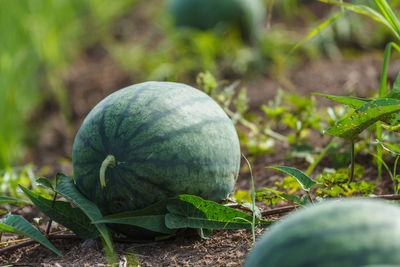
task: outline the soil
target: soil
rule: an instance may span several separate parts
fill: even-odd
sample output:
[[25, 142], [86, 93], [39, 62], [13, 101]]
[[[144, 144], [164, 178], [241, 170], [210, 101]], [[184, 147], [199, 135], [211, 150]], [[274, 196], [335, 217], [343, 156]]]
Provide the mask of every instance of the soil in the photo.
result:
[[[69, 118], [63, 118], [59, 112], [43, 112], [31, 119], [33, 124], [40, 122], [43, 130], [39, 136], [37, 147], [27, 156], [26, 160], [35, 162], [37, 166], [53, 166], [51, 173], [59, 172], [71, 173], [70, 155], [72, 150], [73, 137], [87, 113], [97, 103], [107, 95], [116, 90], [137, 82], [116, 63], [102, 46], [98, 44], [83, 52], [72, 68], [66, 73], [65, 78], [69, 94], [71, 113]], [[361, 57], [334, 61], [326, 59], [308, 63], [280, 79], [264, 76], [240, 81], [246, 87], [251, 100], [250, 105], [252, 110], [259, 110], [260, 105], [265, 104], [274, 97], [279, 87], [309, 97], [314, 92], [341, 95], [352, 94], [361, 97], [367, 97], [378, 89], [381, 64], [381, 54], [370, 53]], [[251, 248], [252, 236], [251, 231], [243, 230], [216, 231], [214, 235], [208, 239], [201, 239], [194, 235], [186, 236], [164, 241], [149, 241], [115, 242], [115, 248], [118, 253], [120, 266], [135, 266], [136, 262], [143, 266], [240, 266]], [[65, 255], [61, 259], [47, 249], [39, 245], [32, 245], [4, 253], [0, 258], [0, 264], [15, 264], [15, 266], [105, 266], [107, 261], [102, 250], [100, 241], [72, 239], [52, 239], [53, 244]], [[277, 153], [269, 154], [255, 158], [252, 163], [256, 187], [265, 186], [281, 179], [282, 176], [263, 167], [272, 165], [286, 165], [305, 170], [309, 164], [301, 159], [286, 159], [285, 152], [289, 148], [283, 144], [278, 144]], [[30, 221], [35, 217], [46, 217], [33, 207], [27, 207], [18, 212]], [[249, 172], [243, 171], [239, 176], [236, 189], [249, 190]], [[400, 64], [393, 63], [389, 69], [389, 79], [393, 82]], [[376, 177], [375, 166], [366, 166], [366, 174], [370, 177]], [[383, 186], [379, 193], [386, 193], [385, 186], [390, 181], [385, 175]], [[358, 158], [359, 163], [371, 162], [371, 158], [366, 156]], [[62, 226], [53, 223], [52, 232], [64, 230]], [[1, 241], [20, 238], [12, 235], [3, 235]], [[330, 161], [324, 160], [318, 168], [330, 167]], [[41, 231], [45, 230], [47, 220], [43, 219], [40, 225]], [[65, 119], [71, 122], [69, 129], [65, 130]], [[319, 105], [332, 104], [320, 98]], [[256, 230], [256, 237], [260, 236], [264, 230]], [[276, 221], [279, 216], [265, 218]]]

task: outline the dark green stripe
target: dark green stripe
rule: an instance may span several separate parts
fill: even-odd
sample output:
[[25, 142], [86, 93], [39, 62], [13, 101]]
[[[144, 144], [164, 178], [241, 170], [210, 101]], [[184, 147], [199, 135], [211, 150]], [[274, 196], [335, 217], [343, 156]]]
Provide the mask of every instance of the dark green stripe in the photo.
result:
[[190, 126], [169, 132], [162, 136], [156, 136], [146, 140], [143, 142], [138, 143], [138, 145], [130, 149], [134, 151], [138, 151], [142, 148], [150, 145], [154, 145], [157, 143], [172, 139], [173, 138], [183, 134], [186, 134], [194, 132], [200, 132], [203, 127], [213, 123], [223, 124], [227, 124], [228, 128], [231, 124], [230, 121], [222, 118], [215, 118], [217, 119], [212, 119], [204, 120], [198, 123], [190, 125]]
[[[121, 197], [121, 200], [126, 199], [130, 199], [125, 196], [123, 196], [119, 193], [114, 193], [113, 190], [122, 190], [127, 191], [134, 196], [135, 202], [139, 204], [151, 205], [153, 197], [148, 192], [145, 194], [137, 189], [133, 187], [133, 183], [129, 181], [129, 177], [127, 177], [123, 170], [119, 168], [115, 168], [111, 171], [113, 172], [111, 176], [107, 176], [111, 179], [107, 182], [106, 191], [106, 195], [109, 191], [109, 196], [113, 196], [117, 195]], [[111, 209], [112, 211], [112, 206]]]
[[[77, 138], [81, 141], [83, 142], [85, 147], [88, 147], [94, 151], [94, 152], [99, 153], [103, 153], [105, 152], [100, 149], [95, 148], [93, 144], [91, 142], [92, 139], [86, 138], [80, 133], [78, 133]], [[74, 150], [79, 153], [81, 153], [79, 148], [78, 150], [77, 150], [74, 145], [73, 149], [74, 148], [75, 148]]]
[[132, 114], [129, 110], [129, 109], [133, 103], [135, 103], [136, 100], [144, 91], [149, 89], [150, 87], [151, 89], [151, 84], [147, 84], [137, 89], [137, 90], [133, 96], [128, 100], [127, 104], [124, 109], [119, 116], [118, 122], [117, 122], [116, 126], [116, 130], [114, 136], [115, 137], [117, 137], [119, 128], [120, 128], [122, 123], [125, 118], [132, 116]]
[[[191, 99], [179, 104], [173, 108], [168, 110], [169, 111], [154, 111], [152, 114], [152, 119], [140, 125], [139, 127], [135, 129], [131, 135], [125, 138], [124, 136], [125, 141], [123, 144], [123, 148], [125, 148], [129, 147], [129, 143], [131, 139], [138, 135], [141, 132], [147, 130], [156, 123], [162, 119], [174, 113], [183, 107], [204, 101], [205, 102], [209, 101], [209, 98], [204, 96], [200, 96], [202, 97], [198, 97]], [[147, 103], [145, 106], [150, 107], [148, 106], [152, 103]]]
[[185, 165], [189, 166], [193, 170], [203, 170], [206, 166], [210, 167], [214, 166], [220, 168], [223, 166], [231, 166], [233, 163], [233, 161], [227, 160], [222, 160], [220, 159], [216, 160], [210, 159], [207, 163], [201, 162], [201, 166], [195, 157], [190, 160], [181, 158], [180, 159], [179, 154], [174, 154], [170, 159], [163, 160], [156, 158], [136, 158], [141, 153], [133, 153], [132, 157], [126, 160], [130, 165], [139, 164], [147, 164], [145, 163], [153, 164], [161, 168], [166, 167], [175, 167], [181, 165]]
[[[287, 257], [281, 252], [284, 251], [293, 253], [291, 257], [296, 264], [295, 266], [320, 266], [327, 263], [354, 263], [363, 264], [372, 263], [367, 261], [369, 254], [377, 255], [382, 260], [398, 253], [398, 249], [393, 248], [390, 252], [383, 250], [379, 251], [379, 247], [371, 246], [371, 249], [365, 248], [356, 252], [352, 251], [351, 254], [346, 254], [347, 250], [345, 250], [341, 247], [336, 247], [326, 246], [330, 239], [330, 236], [333, 236], [332, 241], [338, 236], [349, 236], [354, 238], [349, 238], [348, 242], [357, 242], [357, 236], [361, 236], [377, 231], [382, 233], [381, 229], [392, 228], [392, 223], [379, 223], [367, 228], [360, 225], [354, 225], [350, 226], [342, 225], [336, 229], [322, 228], [317, 231], [309, 232], [305, 231], [301, 237], [288, 237], [284, 241], [285, 235], [280, 236], [276, 241], [272, 241], [267, 245], [270, 249], [266, 251], [263, 257], [268, 264], [268, 258], [279, 260], [282, 265], [289, 261], [283, 260]], [[314, 251], [317, 257], [307, 256]], [[345, 249], [349, 244], [343, 244]], [[281, 256], [276, 259], [276, 255]], [[326, 216], [325, 213], [320, 216]], [[388, 263], [386, 262], [378, 262], [381, 263]], [[274, 236], [278, 237], [276, 233]]]
[[98, 164], [100, 169], [101, 161], [97, 160], [92, 160], [94, 161], [80, 162], [75, 162], [73, 163], [74, 167], [84, 167], [94, 164]]
[[170, 190], [169, 188], [169, 184], [164, 181], [166, 180], [160, 179], [158, 180], [163, 182], [161, 183], [156, 183], [148, 178], [148, 177], [141, 176], [134, 170], [130, 168], [122, 166], [119, 166], [119, 168], [125, 172], [127, 172], [134, 176], [137, 180], [139, 182], [150, 184], [162, 192], [168, 192], [169, 195], [174, 194], [174, 191]]
[[103, 111], [101, 117], [99, 124], [99, 133], [101, 141], [102, 144], [104, 149], [103, 153], [108, 154], [109, 154], [108, 143], [107, 136], [105, 130], [105, 115], [107, 111], [107, 109], [111, 106], [106, 106]]

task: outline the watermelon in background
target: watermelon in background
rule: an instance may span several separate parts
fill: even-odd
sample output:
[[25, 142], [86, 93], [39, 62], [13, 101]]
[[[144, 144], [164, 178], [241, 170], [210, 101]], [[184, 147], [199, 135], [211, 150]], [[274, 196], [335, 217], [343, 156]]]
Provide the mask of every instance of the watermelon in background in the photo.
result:
[[352, 199], [344, 200], [330, 200], [314, 206], [310, 206], [289, 215], [270, 228], [258, 242], [247, 258], [245, 267], [277, 266], [281, 267], [300, 266], [317, 266], [321, 267], [330, 266], [381, 266], [398, 266], [400, 262], [400, 207], [377, 200]]
[[265, 6], [261, 0], [169, 0], [168, 5], [174, 24], [178, 27], [185, 27], [194, 28], [202, 30], [209, 30], [216, 27], [233, 28], [239, 31], [245, 40], [250, 40], [254, 38], [265, 20]]
[[[75, 181], [78, 188], [87, 198], [96, 203], [104, 215], [114, 214], [120, 212], [141, 209], [161, 200], [181, 194], [192, 194], [211, 200], [218, 201], [227, 197], [231, 192], [238, 175], [241, 154], [237, 133], [231, 121], [217, 103], [206, 94], [192, 87], [183, 84], [167, 82], [147, 82], [127, 87], [111, 94], [94, 107], [85, 119], [75, 138], [72, 155]], [[100, 185], [100, 170], [103, 164], [105, 187]]]

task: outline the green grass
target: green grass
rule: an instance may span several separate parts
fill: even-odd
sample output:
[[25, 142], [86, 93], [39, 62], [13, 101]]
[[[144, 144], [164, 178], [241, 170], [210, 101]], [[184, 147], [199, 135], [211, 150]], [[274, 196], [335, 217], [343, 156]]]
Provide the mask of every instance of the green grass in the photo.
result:
[[0, 0], [0, 36], [2, 36], [0, 44], [0, 162], [0, 170], [15, 163], [23, 157], [25, 145], [24, 141], [31, 133], [31, 129], [28, 129], [27, 121], [35, 108], [46, 99], [55, 100], [62, 111], [66, 125], [68, 124], [69, 112], [67, 92], [62, 81], [62, 75], [67, 66], [72, 62], [80, 50], [106, 34], [113, 20], [133, 4], [136, 0], [125, 0], [114, 2], [112, 5], [104, 1], [95, 0], [91, 1], [69, 0], [39, 0], [35, 1], [23, 0], [16, 1]]

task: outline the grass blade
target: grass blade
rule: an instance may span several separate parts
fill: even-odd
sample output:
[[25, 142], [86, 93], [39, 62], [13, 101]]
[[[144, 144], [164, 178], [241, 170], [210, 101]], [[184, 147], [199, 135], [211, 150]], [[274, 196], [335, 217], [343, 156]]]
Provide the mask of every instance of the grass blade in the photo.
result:
[[43, 234], [30, 224], [27, 220], [20, 216], [15, 215], [7, 214], [0, 221], [0, 232], [7, 232], [21, 235], [26, 236], [38, 242], [44, 246], [51, 250], [59, 256], [63, 256], [61, 252], [54, 247]]
[[335, 0], [318, 0], [325, 3], [326, 3], [335, 5], [340, 6], [359, 14], [365, 15], [385, 25], [393, 32], [395, 36], [399, 39], [399, 33], [387, 19], [381, 14], [375, 10], [365, 5], [357, 5], [349, 3], [337, 1]]
[[[386, 45], [384, 53], [384, 58], [382, 66], [382, 71], [381, 75], [380, 86], [378, 96], [380, 98], [384, 97], [387, 93], [387, 76], [388, 66], [390, 58], [392, 44], [391, 42]], [[382, 127], [381, 122], [378, 121], [376, 125], [376, 136], [378, 141], [382, 141]], [[378, 173], [378, 179], [380, 182], [382, 175], [382, 165], [381, 161], [377, 161]], [[376, 147], [378, 157], [382, 157], [383, 155], [383, 151], [381, 146], [377, 146], [377, 149]]]
[[318, 34], [324, 29], [332, 24], [339, 18], [345, 14], [345, 12], [343, 11], [341, 12], [340, 12], [329, 19], [325, 21], [315, 28], [304, 38], [299, 42], [291, 49], [290, 53], [294, 52], [294, 51], [316, 35]]
[[399, 34], [400, 34], [400, 25], [399, 21], [394, 13], [386, 1], [387, 0], [374, 0], [375, 5], [376, 4], [383, 15], [391, 25], [395, 31]]
[[15, 198], [6, 196], [0, 196], [0, 205], [3, 204], [29, 204], [29, 202], [25, 200]]
[[277, 170], [285, 173], [291, 176], [297, 180], [304, 190], [308, 192], [312, 186], [319, 184], [301, 171], [295, 168], [283, 166], [273, 166], [271, 167], [264, 167], [267, 168]]
[[388, 68], [390, 57], [391, 52], [392, 44], [390, 41], [385, 47], [384, 56], [381, 75], [379, 92], [378, 94], [379, 98], [384, 97], [387, 93], [387, 78]]

